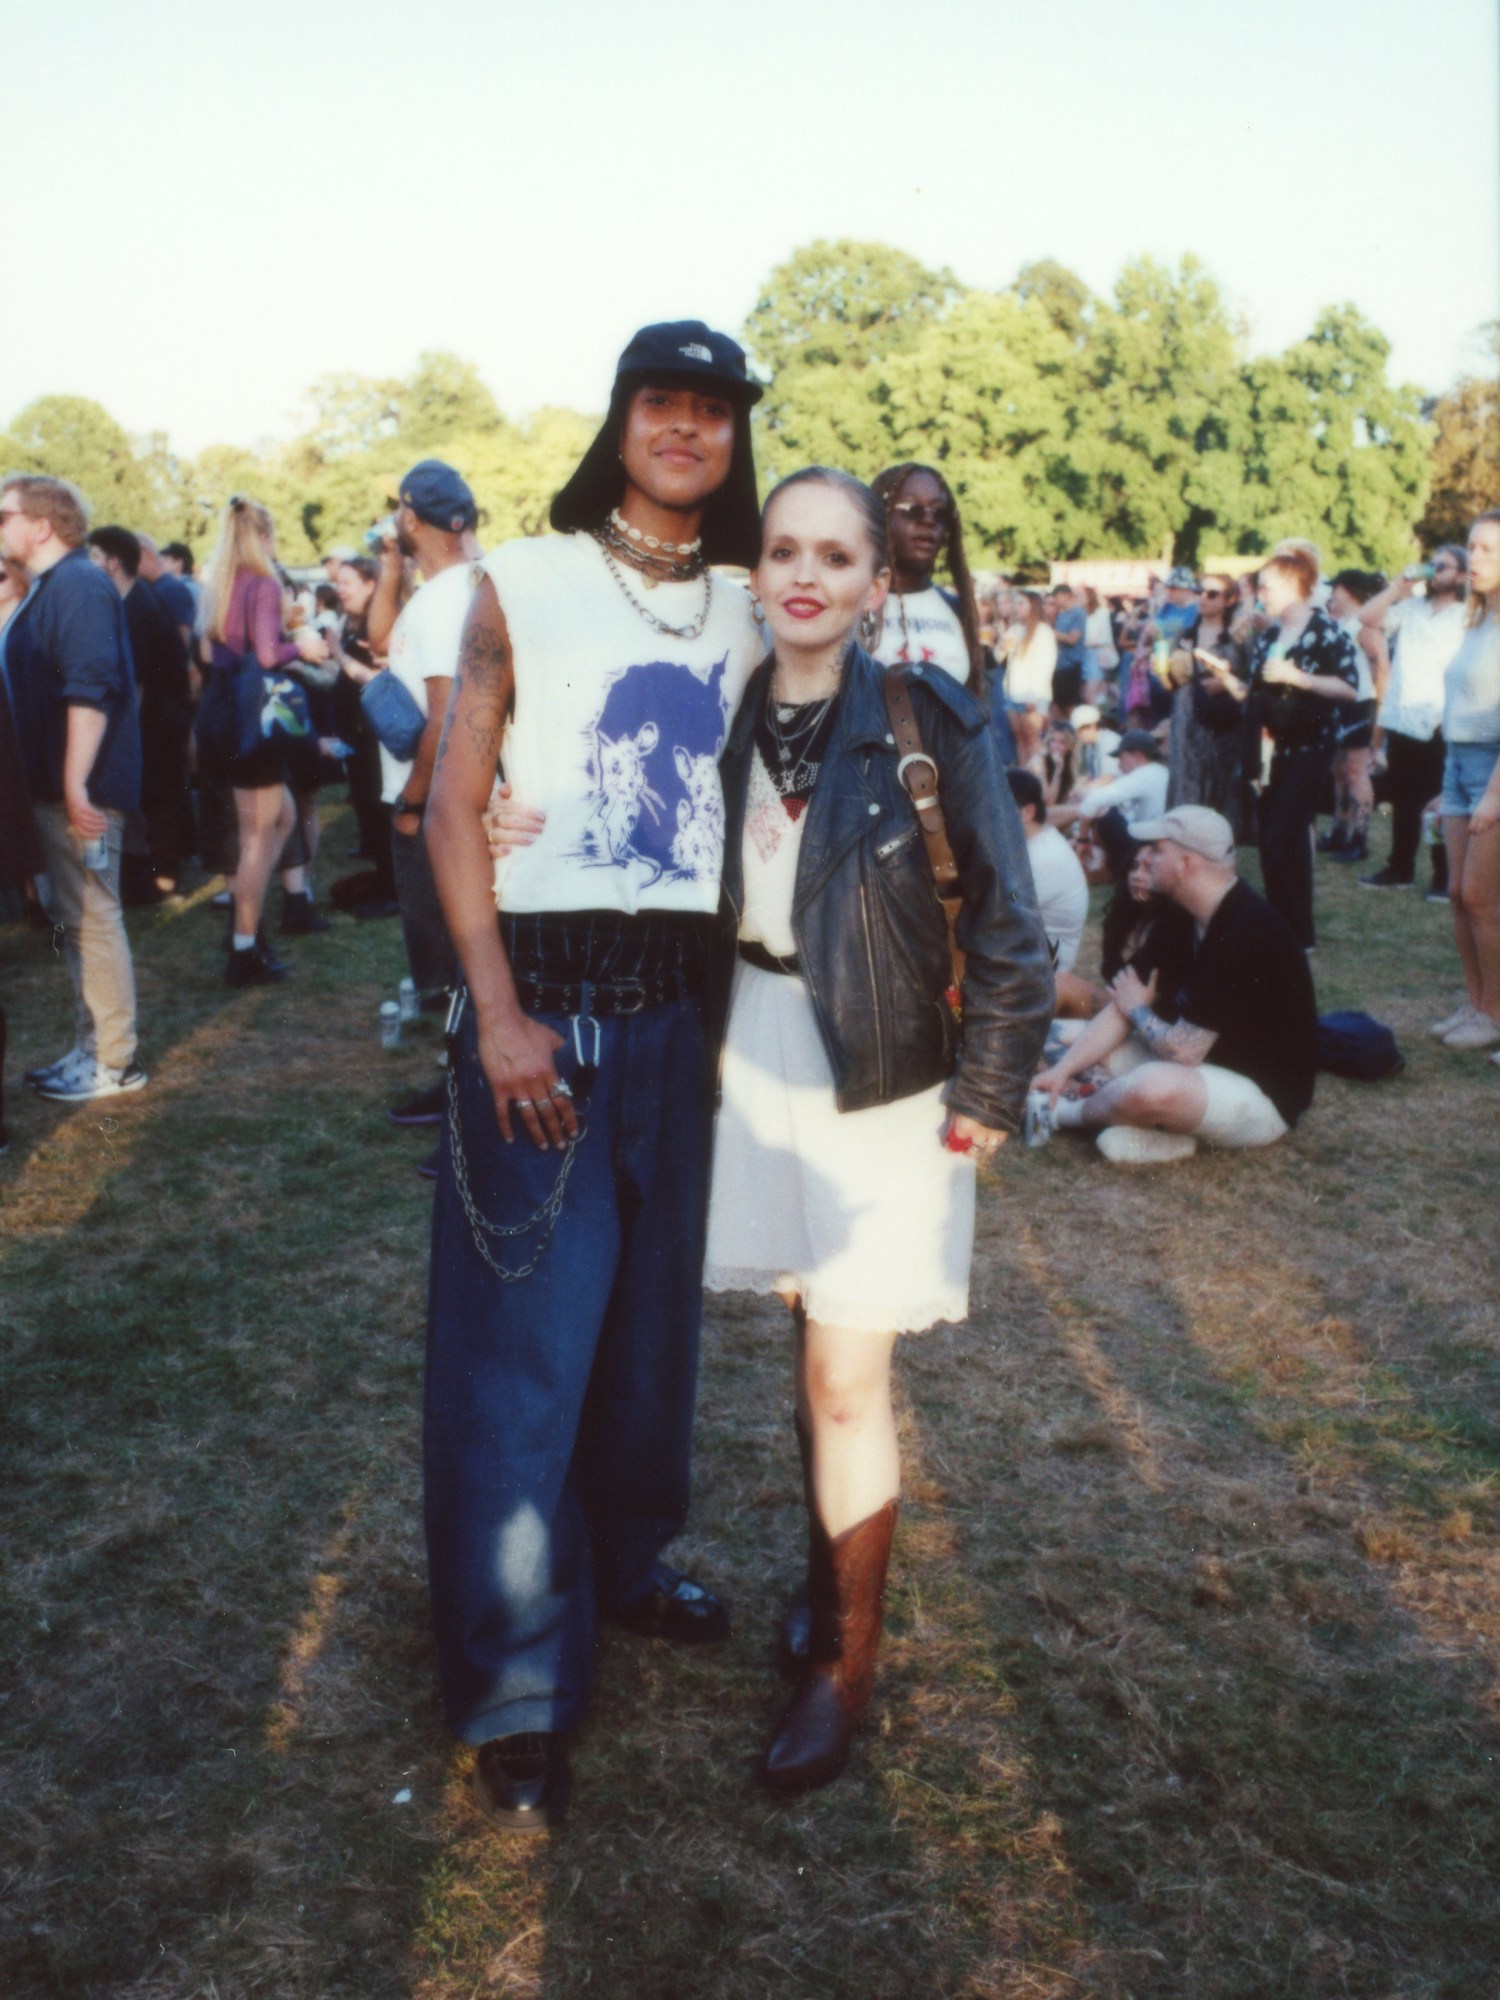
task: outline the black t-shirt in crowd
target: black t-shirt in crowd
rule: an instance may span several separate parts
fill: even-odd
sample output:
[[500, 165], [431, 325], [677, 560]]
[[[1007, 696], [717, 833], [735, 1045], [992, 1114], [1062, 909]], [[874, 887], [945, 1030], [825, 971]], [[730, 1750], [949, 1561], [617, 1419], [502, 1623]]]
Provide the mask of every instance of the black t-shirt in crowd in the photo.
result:
[[1217, 1034], [1207, 1062], [1249, 1077], [1269, 1097], [1286, 1123], [1292, 1126], [1312, 1101], [1317, 1067], [1317, 1019], [1315, 993], [1303, 950], [1287, 921], [1244, 881], [1236, 881], [1212, 916], [1200, 939], [1191, 914], [1174, 904], [1156, 921], [1135, 966], [1143, 980], [1159, 973], [1154, 1011], [1166, 1022], [1184, 1021]]
[[191, 702], [187, 654], [181, 634], [170, 613], [151, 584], [144, 579], [137, 580], [123, 600], [143, 712], [187, 710]]

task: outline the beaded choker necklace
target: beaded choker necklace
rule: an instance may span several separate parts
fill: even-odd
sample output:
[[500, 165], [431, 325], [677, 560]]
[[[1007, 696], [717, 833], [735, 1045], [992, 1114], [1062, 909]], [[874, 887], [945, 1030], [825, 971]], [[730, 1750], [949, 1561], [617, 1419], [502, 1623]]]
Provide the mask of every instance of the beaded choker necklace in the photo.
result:
[[592, 531], [602, 547], [641, 576], [646, 587], [653, 590], [662, 581], [689, 581], [704, 573], [706, 567], [700, 553], [676, 558], [664, 554], [651, 554], [617, 532], [612, 520]]
[[692, 558], [700, 553], [702, 545], [701, 535], [688, 542], [679, 543], [661, 539], [637, 529], [627, 521], [617, 506], [610, 514], [610, 524], [619, 536], [654, 555], [681, 558]]

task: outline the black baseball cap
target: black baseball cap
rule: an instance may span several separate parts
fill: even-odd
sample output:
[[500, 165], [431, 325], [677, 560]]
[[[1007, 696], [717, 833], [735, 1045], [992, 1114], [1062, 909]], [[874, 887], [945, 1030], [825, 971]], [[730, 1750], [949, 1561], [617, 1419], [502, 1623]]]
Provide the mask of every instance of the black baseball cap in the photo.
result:
[[427, 524], [454, 533], [473, 528], [477, 522], [477, 507], [471, 489], [455, 469], [441, 460], [426, 459], [411, 467], [400, 483], [400, 500]]
[[642, 382], [711, 382], [748, 407], [760, 400], [764, 390], [748, 377], [745, 352], [735, 340], [697, 320], [655, 323], [638, 330], [618, 359], [616, 381], [628, 378], [634, 386]]
[[572, 475], [552, 500], [549, 516], [552, 527], [562, 533], [600, 528], [624, 494], [625, 479], [619, 453], [622, 428], [632, 395], [647, 383], [669, 388], [684, 384], [724, 394], [734, 404], [734, 444], [730, 471], [723, 487], [709, 497], [703, 509], [701, 531], [704, 559], [710, 563], [753, 567], [760, 549], [760, 510], [754, 467], [749, 411], [764, 391], [748, 377], [744, 350], [736, 341], [699, 320], [654, 323], [638, 330], [619, 357], [609, 408], [600, 430]]

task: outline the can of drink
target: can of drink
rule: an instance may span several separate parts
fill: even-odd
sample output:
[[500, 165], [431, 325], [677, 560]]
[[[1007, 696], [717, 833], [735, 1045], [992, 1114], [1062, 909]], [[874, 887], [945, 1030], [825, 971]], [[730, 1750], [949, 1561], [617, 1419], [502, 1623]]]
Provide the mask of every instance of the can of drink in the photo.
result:
[[107, 871], [109, 864], [109, 842], [107, 831], [91, 839], [84, 844], [81, 856], [82, 866], [90, 872], [101, 873]]
[[382, 1048], [388, 1050], [400, 1047], [402, 1039], [401, 1007], [397, 1001], [384, 1001], [380, 1008], [380, 1035]]
[[398, 990], [400, 1020], [403, 1025], [413, 1023], [419, 1019], [421, 1010], [419, 997], [414, 981], [409, 975], [401, 979]]

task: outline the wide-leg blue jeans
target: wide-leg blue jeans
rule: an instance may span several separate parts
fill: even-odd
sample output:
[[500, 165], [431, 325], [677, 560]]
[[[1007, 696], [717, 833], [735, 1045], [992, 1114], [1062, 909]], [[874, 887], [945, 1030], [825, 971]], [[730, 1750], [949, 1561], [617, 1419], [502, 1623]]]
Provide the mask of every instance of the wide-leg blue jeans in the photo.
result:
[[[704, 1030], [697, 1001], [686, 1000], [596, 1022], [539, 1016], [566, 1038], [555, 1059], [585, 1122], [553, 1226], [544, 1217], [516, 1236], [477, 1230], [495, 1263], [512, 1272], [536, 1258], [529, 1275], [504, 1283], [485, 1260], [455, 1167], [452, 1119], [445, 1128], [433, 1223], [424, 1422], [425, 1515], [431, 1591], [445, 1709], [452, 1732], [473, 1744], [518, 1731], [568, 1729], [588, 1704], [597, 1608], [622, 1609], [647, 1593], [655, 1557], [685, 1524], [699, 1334], [711, 1120]], [[507, 1146], [478, 1060], [472, 1005], [460, 1021], [451, 1057], [469, 1201], [481, 1222], [512, 1230], [547, 1207], [565, 1155], [539, 1149], [523, 1134]]]

